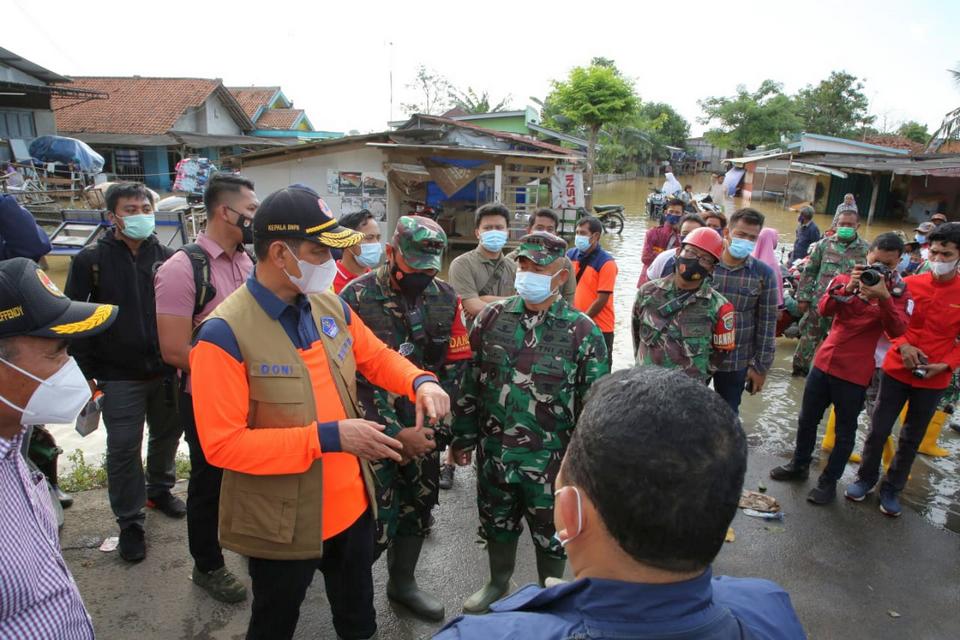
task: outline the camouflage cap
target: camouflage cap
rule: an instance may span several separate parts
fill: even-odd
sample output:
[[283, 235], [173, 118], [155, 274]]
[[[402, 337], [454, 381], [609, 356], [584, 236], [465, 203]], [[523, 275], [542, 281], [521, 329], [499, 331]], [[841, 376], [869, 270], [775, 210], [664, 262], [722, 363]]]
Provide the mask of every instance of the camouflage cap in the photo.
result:
[[520, 240], [520, 246], [518, 252], [518, 257], [525, 257], [539, 265], [549, 265], [559, 258], [563, 257], [567, 248], [567, 243], [561, 238], [547, 232], [542, 231], [524, 235]]
[[442, 228], [433, 220], [422, 216], [401, 216], [398, 221], [393, 237], [392, 244], [398, 249], [409, 266], [414, 269], [434, 269], [440, 271], [442, 264], [442, 257], [447, 241], [446, 235]]

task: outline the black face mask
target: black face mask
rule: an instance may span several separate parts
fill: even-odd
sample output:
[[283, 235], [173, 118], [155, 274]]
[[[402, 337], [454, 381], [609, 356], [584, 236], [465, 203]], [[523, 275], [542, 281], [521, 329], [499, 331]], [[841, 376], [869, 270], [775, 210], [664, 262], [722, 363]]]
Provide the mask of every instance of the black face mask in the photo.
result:
[[391, 268], [391, 274], [403, 293], [408, 297], [413, 298], [422, 293], [427, 286], [434, 280], [435, 276], [429, 274], [418, 272], [409, 273], [402, 271], [395, 263]]
[[245, 245], [253, 244], [254, 240], [253, 235], [253, 222], [241, 214], [229, 207], [227, 207], [231, 212], [235, 213], [238, 217], [234, 225], [241, 229], [242, 235], [241, 243]]
[[710, 271], [701, 264], [698, 258], [679, 257], [677, 260], [677, 271], [684, 280], [690, 282], [700, 282], [710, 276]]

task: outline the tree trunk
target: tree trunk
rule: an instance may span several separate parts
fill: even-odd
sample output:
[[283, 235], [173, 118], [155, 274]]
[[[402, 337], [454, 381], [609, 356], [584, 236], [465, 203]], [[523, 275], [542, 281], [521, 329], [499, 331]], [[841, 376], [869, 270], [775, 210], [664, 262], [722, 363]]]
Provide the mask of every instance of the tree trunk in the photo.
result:
[[596, 146], [598, 139], [600, 130], [600, 126], [591, 126], [588, 142], [587, 157], [587, 165], [584, 177], [585, 205], [588, 212], [592, 212], [594, 171], [596, 156]]

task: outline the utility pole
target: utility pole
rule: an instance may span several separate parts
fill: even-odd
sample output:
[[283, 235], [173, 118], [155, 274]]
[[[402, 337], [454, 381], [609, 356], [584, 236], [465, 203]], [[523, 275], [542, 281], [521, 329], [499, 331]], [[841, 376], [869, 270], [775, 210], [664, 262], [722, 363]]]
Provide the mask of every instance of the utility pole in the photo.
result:
[[394, 64], [393, 47], [393, 41], [388, 42], [389, 50], [389, 67], [390, 99], [390, 108], [389, 121], [393, 121], [394, 114], [393, 109], [394, 96], [393, 89], [393, 68]]

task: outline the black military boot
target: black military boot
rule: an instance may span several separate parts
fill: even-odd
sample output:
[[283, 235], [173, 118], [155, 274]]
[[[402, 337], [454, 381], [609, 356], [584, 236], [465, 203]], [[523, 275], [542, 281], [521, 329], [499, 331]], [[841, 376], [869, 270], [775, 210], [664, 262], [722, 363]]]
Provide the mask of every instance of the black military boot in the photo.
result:
[[793, 459], [789, 463], [772, 469], [769, 474], [773, 480], [782, 481], [803, 481], [809, 478], [809, 465], [799, 465]]
[[822, 476], [821, 476], [816, 487], [808, 494], [807, 501], [817, 505], [825, 505], [836, 501], [836, 491], [837, 483]]
[[387, 563], [389, 578], [386, 591], [390, 599], [403, 605], [419, 616], [434, 621], [442, 621], [445, 616], [444, 605], [435, 597], [419, 588], [414, 574], [424, 539], [416, 536], [397, 536], [387, 551]]

